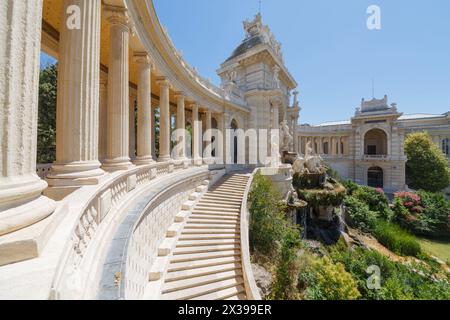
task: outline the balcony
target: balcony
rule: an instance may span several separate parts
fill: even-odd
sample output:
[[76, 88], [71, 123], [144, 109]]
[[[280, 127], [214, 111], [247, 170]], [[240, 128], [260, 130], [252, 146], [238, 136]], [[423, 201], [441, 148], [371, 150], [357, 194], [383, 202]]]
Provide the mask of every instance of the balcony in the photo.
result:
[[363, 156], [363, 160], [370, 161], [376, 160], [381, 161], [386, 161], [390, 160], [390, 159], [389, 155], [381, 154], [364, 154]]

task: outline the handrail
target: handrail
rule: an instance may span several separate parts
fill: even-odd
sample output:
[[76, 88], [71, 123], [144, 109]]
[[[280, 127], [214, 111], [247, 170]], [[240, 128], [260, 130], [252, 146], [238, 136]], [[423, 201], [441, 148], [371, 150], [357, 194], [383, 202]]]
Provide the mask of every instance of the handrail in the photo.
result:
[[256, 168], [252, 173], [247, 183], [243, 198], [241, 209], [241, 219], [240, 223], [241, 237], [241, 256], [243, 273], [244, 283], [246, 294], [248, 300], [262, 300], [257, 286], [254, 277], [251, 265], [250, 257], [249, 236], [249, 217], [250, 215], [247, 207], [248, 195], [252, 185], [253, 179], [256, 173], [260, 169]]

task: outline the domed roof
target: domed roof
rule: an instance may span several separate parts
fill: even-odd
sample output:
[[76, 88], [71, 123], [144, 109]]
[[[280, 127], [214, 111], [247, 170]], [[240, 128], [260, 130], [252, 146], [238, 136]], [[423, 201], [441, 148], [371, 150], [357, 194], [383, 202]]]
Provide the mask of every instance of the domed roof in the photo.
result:
[[264, 39], [262, 35], [255, 34], [254, 36], [244, 39], [240, 45], [234, 50], [232, 54], [226, 61], [228, 61], [245, 53], [260, 44], [264, 44]]

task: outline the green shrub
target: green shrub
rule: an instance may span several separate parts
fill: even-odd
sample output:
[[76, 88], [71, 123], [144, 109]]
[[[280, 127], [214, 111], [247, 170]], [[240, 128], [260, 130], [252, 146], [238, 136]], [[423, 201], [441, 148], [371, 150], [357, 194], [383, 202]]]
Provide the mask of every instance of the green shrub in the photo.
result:
[[311, 255], [305, 255], [302, 259], [302, 267], [299, 276], [299, 287], [303, 289], [303, 295], [305, 299], [312, 300], [354, 300], [360, 298], [361, 296], [360, 292], [358, 291], [357, 284], [350, 273], [346, 272], [343, 263], [338, 263], [334, 264], [329, 257], [316, 258]]
[[288, 227], [285, 231], [284, 237], [281, 244], [280, 255], [278, 260], [275, 281], [272, 290], [272, 298], [278, 300], [293, 300], [298, 298], [297, 282], [298, 268], [298, 261], [297, 252], [301, 244], [300, 233], [295, 227]]
[[284, 207], [281, 203], [282, 198], [278, 191], [274, 187], [270, 179], [259, 173], [255, 175], [249, 195], [249, 206], [250, 220], [249, 224], [250, 238], [250, 244], [252, 249], [264, 255], [272, 256], [276, 256], [279, 244], [283, 238], [287, 222], [285, 218]]
[[420, 191], [416, 194], [409, 192], [400, 192], [395, 194], [393, 205], [393, 220], [404, 228], [417, 235], [434, 236], [444, 236], [449, 234], [449, 230], [448, 226], [450, 209], [450, 201], [446, 200], [443, 194], [439, 193], [433, 193], [424, 191]]
[[374, 230], [376, 224], [377, 218], [377, 214], [369, 209], [368, 205], [362, 202], [358, 199], [352, 196], [347, 196], [344, 200], [344, 204], [346, 208], [346, 220], [350, 227], [359, 229], [365, 232], [369, 232]]
[[420, 244], [414, 236], [397, 225], [388, 222], [383, 220], [378, 220], [375, 229], [373, 233], [379, 242], [395, 253], [404, 256], [417, 256], [420, 254], [421, 250]]
[[[386, 300], [425, 299], [446, 300], [450, 299], [450, 285], [448, 281], [437, 281], [428, 276], [425, 276], [416, 272], [411, 267], [390, 260], [386, 257], [377, 252], [362, 248], [358, 248], [352, 251], [348, 250], [341, 250], [340, 248], [332, 247], [329, 249], [332, 260], [336, 263], [341, 263], [345, 266], [345, 270], [351, 274], [356, 281], [358, 289], [362, 296], [362, 299]], [[380, 268], [381, 286], [380, 290], [375, 290], [367, 288], [367, 280], [369, 276], [366, 269], [370, 266], [377, 266]]]
[[421, 189], [433, 192], [439, 192], [446, 188], [450, 183], [450, 169], [448, 166], [448, 160], [441, 150], [432, 140], [429, 134], [425, 132], [416, 132], [408, 135], [405, 140], [405, 152], [408, 158], [406, 165], [406, 174], [411, 181], [410, 186], [414, 189]]
[[382, 189], [378, 188], [374, 188], [366, 186], [362, 186], [353, 192], [353, 196], [362, 202], [367, 204], [370, 210], [376, 212], [380, 216], [384, 218], [389, 218], [391, 214], [389, 207], [389, 202]]
[[361, 187], [361, 186], [351, 180], [348, 180], [343, 183], [343, 184], [347, 191], [347, 195], [353, 195], [353, 193]]

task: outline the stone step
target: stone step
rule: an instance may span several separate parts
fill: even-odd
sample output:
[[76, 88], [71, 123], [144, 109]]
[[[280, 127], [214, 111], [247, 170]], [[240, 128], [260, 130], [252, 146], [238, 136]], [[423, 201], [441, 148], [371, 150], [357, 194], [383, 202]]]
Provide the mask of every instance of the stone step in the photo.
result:
[[240, 212], [240, 208], [226, 208], [222, 206], [210, 207], [206, 207], [198, 205], [197, 205], [193, 211], [193, 213], [198, 212], [223, 212], [238, 213]]
[[184, 230], [200, 230], [205, 229], [216, 230], [227, 229], [231, 229], [239, 231], [240, 229], [239, 225], [237, 224], [233, 226], [221, 225], [207, 225], [199, 223], [200, 224], [187, 224], [184, 228]]
[[227, 251], [211, 252], [201, 253], [197, 253], [180, 255], [172, 256], [170, 259], [170, 264], [173, 265], [180, 263], [192, 261], [210, 260], [229, 257], [238, 257], [242, 256], [240, 250], [229, 250]]
[[214, 216], [220, 215], [229, 216], [235, 217], [240, 215], [240, 211], [231, 211], [213, 210], [197, 209], [193, 209], [191, 217], [193, 215], [200, 215], [198, 214]]
[[202, 214], [194, 215], [194, 214], [190, 216], [189, 221], [194, 221], [197, 223], [205, 221], [211, 221], [232, 222], [236, 222], [240, 219], [238, 215], [233, 216], [229, 215], [220, 215], [216, 214], [216, 215], [211, 214], [205, 215], [207, 214]]
[[221, 186], [214, 187], [209, 190], [210, 192], [219, 190], [235, 192], [243, 193], [246, 187], [245, 185], [239, 186], [235, 186], [219, 185]]
[[191, 235], [210, 234], [240, 234], [240, 230], [236, 228], [234, 229], [196, 229], [194, 230], [190, 229], [186, 229], [181, 232], [181, 235]]
[[238, 200], [226, 200], [219, 197], [216, 199], [208, 199], [202, 198], [198, 203], [198, 205], [214, 205], [212, 206], [221, 205], [226, 205], [240, 207], [242, 202]]
[[222, 271], [220, 270], [215, 273], [205, 275], [192, 278], [188, 278], [176, 281], [167, 282], [163, 285], [162, 290], [162, 294], [165, 294], [173, 292], [206, 285], [212, 283], [219, 282], [231, 279], [238, 277], [242, 277], [242, 270], [238, 270]]
[[223, 300], [247, 300], [245, 289], [241, 286], [243, 290], [238, 293], [238, 294], [221, 299]]
[[169, 282], [195, 278], [218, 272], [234, 271], [242, 270], [242, 267], [240, 263], [229, 263], [231, 264], [226, 264], [195, 269], [190, 270], [186, 270], [174, 272], [168, 272], [165, 280], [167, 284]]
[[209, 202], [199, 201], [197, 204], [197, 205], [196, 209], [201, 208], [210, 209], [214, 210], [218, 208], [229, 209], [235, 209], [240, 210], [241, 206], [241, 203], [232, 203], [223, 201], [223, 203], [213, 202]]
[[237, 220], [213, 220], [205, 218], [205, 219], [198, 220], [200, 219], [187, 220], [187, 225], [195, 224], [195, 225], [199, 224], [208, 225], [239, 225], [239, 221]]
[[181, 231], [183, 227], [183, 223], [173, 223], [169, 228], [166, 233], [166, 237], [171, 238], [176, 237]]
[[239, 245], [240, 241], [235, 240], [223, 239], [217, 239], [213, 240], [206, 240], [190, 241], [186, 240], [181, 243], [181, 242], [176, 243], [176, 248], [186, 248], [191, 247], [189, 248], [196, 247], [194, 248], [216, 245]]
[[216, 240], [235, 239], [240, 239], [240, 235], [220, 234], [215, 234], [211, 235], [183, 235], [179, 237], [179, 241], [181, 242], [185, 241], [202, 240]]
[[215, 245], [201, 246], [195, 247], [175, 248], [173, 251], [173, 256], [188, 254], [202, 253], [215, 252], [220, 252], [232, 250], [240, 250], [240, 245], [234, 244], [230, 244], [232, 245]]
[[237, 201], [241, 202], [242, 200], [242, 195], [236, 196], [238, 195], [231, 195], [227, 193], [219, 193], [221, 194], [216, 193], [208, 192], [202, 197], [202, 200], [208, 199], [224, 201], [236, 202]]
[[245, 296], [245, 289], [244, 284], [242, 281], [239, 285], [213, 292], [209, 294], [192, 298], [192, 300], [226, 300], [237, 295], [244, 296]]
[[158, 255], [159, 257], [168, 256], [173, 249], [176, 245], [176, 239], [174, 238], [165, 238], [161, 245], [158, 248]]
[[184, 211], [180, 211], [175, 217], [175, 222], [178, 223], [183, 222], [190, 216], [191, 212], [189, 211], [188, 211], [182, 210]]
[[186, 270], [198, 269], [208, 267], [221, 265], [233, 263], [240, 263], [241, 261], [240, 256], [239, 258], [233, 257], [227, 257], [223, 258], [220, 258], [208, 260], [192, 261], [185, 262], [181, 263], [177, 263], [176, 265], [170, 264], [168, 268], [168, 272], [174, 272]]
[[[193, 288], [190, 288], [173, 292], [167, 294], [163, 294], [162, 298], [166, 300], [187, 300], [205, 296], [216, 297], [219, 299], [232, 293], [221, 292], [227, 289], [235, 287], [241, 286], [244, 282], [242, 277], [238, 277], [217, 282], [211, 283]], [[236, 293], [238, 290], [236, 288]]]

